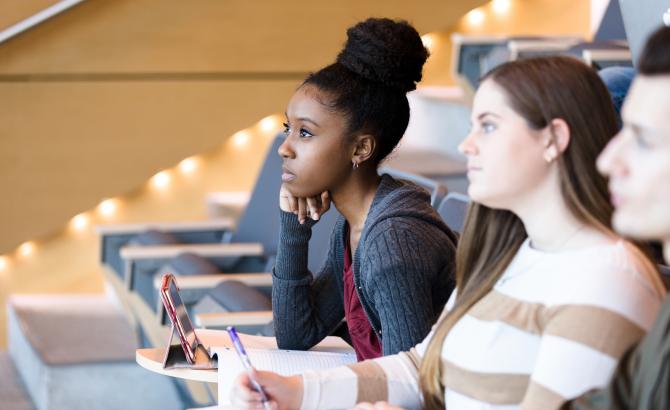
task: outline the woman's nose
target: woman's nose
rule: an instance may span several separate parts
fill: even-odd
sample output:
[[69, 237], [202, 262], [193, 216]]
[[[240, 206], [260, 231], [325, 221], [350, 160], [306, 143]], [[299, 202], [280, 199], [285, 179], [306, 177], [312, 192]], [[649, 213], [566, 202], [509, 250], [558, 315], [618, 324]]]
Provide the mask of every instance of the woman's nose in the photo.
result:
[[285, 139], [278, 149], [278, 155], [283, 158], [290, 158], [294, 157], [294, 152], [290, 144], [290, 135], [287, 135]]
[[458, 151], [467, 156], [470, 155], [474, 155], [476, 152], [476, 146], [474, 142], [473, 132], [470, 132], [461, 142], [458, 146]]
[[626, 136], [621, 132], [612, 139], [598, 157], [596, 165], [601, 174], [608, 176], [621, 176], [627, 173], [627, 168], [625, 158], [626, 148]]

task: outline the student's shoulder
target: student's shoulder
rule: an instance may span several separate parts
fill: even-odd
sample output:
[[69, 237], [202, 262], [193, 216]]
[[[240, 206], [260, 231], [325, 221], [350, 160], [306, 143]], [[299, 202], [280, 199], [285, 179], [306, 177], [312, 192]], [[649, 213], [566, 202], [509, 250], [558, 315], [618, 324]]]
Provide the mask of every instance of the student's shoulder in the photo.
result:
[[584, 284], [594, 287], [622, 287], [631, 288], [640, 287], [648, 289], [651, 293], [658, 293], [660, 283], [657, 276], [657, 270], [653, 262], [634, 244], [623, 239], [615, 239], [611, 244], [596, 247], [586, 255], [584, 259], [591, 262], [584, 265], [590, 268], [589, 274], [585, 276]]
[[587, 305], [613, 311], [629, 318], [636, 322], [647, 322], [651, 312], [655, 312], [660, 305], [663, 295], [660, 282], [655, 267], [638, 247], [627, 241], [619, 239], [608, 245], [596, 247], [589, 251], [584, 253], [580, 259], [581, 264], [572, 272], [569, 287], [555, 302], [576, 305]]

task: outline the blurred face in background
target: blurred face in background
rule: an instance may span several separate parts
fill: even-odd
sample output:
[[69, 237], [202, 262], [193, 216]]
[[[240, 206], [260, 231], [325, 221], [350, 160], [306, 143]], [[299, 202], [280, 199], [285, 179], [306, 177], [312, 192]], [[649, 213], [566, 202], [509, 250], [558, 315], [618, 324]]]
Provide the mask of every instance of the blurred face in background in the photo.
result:
[[652, 76], [641, 75], [635, 79], [622, 110], [623, 129], [608, 145], [598, 159], [598, 169], [609, 178], [609, 186], [614, 207], [613, 226], [620, 233], [640, 239], [659, 239], [666, 242], [670, 241], [670, 75]]

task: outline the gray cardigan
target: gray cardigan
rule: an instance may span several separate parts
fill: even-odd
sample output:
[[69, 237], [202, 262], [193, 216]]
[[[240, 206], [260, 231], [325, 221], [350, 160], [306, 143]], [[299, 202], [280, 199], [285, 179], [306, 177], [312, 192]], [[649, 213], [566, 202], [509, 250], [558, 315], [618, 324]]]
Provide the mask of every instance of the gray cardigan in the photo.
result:
[[[382, 342], [384, 356], [408, 350], [423, 339], [437, 319], [454, 287], [455, 247], [456, 237], [430, 205], [430, 198], [427, 192], [415, 185], [400, 181], [384, 175], [373, 200], [353, 260], [353, 269], [356, 291], [370, 323]], [[344, 318], [344, 298], [343, 271], [347, 224], [343, 216], [338, 219], [331, 235], [329, 255], [320, 272], [314, 275], [307, 268], [308, 243], [311, 236], [312, 219], [300, 226], [296, 214], [280, 212], [280, 237], [273, 277], [272, 302], [276, 337], [279, 348], [305, 350], [311, 348], [334, 330]]]

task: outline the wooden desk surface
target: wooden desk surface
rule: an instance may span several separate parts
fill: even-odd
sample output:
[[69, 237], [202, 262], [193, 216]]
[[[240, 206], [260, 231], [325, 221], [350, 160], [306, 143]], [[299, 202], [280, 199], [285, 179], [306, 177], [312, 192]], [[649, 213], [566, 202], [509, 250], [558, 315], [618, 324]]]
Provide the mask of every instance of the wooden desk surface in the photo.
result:
[[[163, 361], [165, 348], [159, 348], [136, 349], [136, 362], [144, 368], [153, 372], [173, 377], [198, 381], [214, 383], [218, 383], [218, 375], [216, 370], [174, 369], [163, 369]], [[204, 345], [211, 346], [225, 346], [230, 347], [231, 343], [226, 331], [221, 330], [201, 329], [197, 329], [197, 333], [199, 338]], [[240, 334], [240, 338], [245, 347], [250, 348], [276, 349], [277, 347], [275, 338]], [[328, 337], [311, 350], [317, 351], [338, 352], [353, 352], [353, 349], [341, 339], [336, 337]]]

